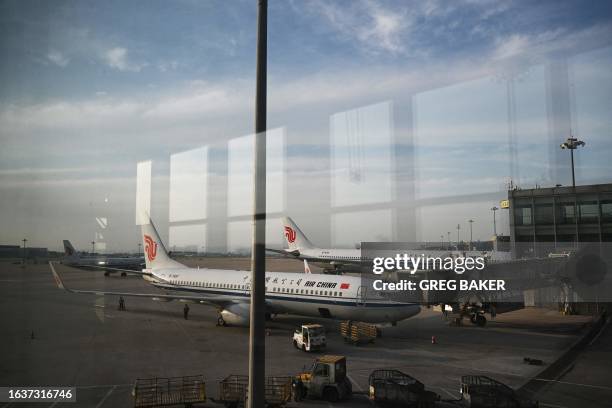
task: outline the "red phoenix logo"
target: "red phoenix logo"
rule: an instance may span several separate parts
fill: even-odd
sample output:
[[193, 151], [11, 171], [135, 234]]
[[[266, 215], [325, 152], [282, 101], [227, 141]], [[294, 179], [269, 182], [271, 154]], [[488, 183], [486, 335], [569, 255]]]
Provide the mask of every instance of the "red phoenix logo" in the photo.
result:
[[145, 251], [147, 255], [147, 257], [149, 261], [153, 261], [155, 259], [157, 250], [157, 244], [150, 236], [146, 235], [144, 235], [145, 245]]
[[285, 231], [285, 235], [288, 242], [291, 243], [295, 242], [296, 236], [296, 232], [290, 227], [286, 226], [284, 227]]
[[340, 288], [341, 289], [349, 289], [350, 284], [348, 283], [341, 283]]

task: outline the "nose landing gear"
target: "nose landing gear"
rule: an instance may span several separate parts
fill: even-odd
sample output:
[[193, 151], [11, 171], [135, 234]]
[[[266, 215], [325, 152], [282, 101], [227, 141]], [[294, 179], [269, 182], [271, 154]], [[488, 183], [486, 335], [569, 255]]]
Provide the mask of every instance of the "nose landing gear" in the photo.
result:
[[482, 313], [476, 312], [477, 313], [473, 313], [470, 317], [470, 321], [474, 324], [480, 327], [484, 327], [486, 325], [487, 321], [486, 317]]

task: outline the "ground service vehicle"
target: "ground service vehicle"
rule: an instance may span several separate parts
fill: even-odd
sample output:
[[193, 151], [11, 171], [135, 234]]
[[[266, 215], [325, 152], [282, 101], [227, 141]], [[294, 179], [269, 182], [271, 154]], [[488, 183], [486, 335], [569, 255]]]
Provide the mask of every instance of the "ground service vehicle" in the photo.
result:
[[433, 408], [435, 403], [440, 399], [436, 393], [425, 390], [425, 385], [414, 378], [398, 370], [379, 369], [372, 372], [369, 377], [369, 396], [377, 405], [422, 408]]
[[341, 334], [346, 343], [359, 344], [365, 344], [373, 342], [377, 338], [378, 330], [375, 325], [362, 322], [350, 321], [344, 321], [340, 323]]
[[314, 362], [310, 371], [298, 374], [293, 380], [294, 400], [299, 401], [305, 398], [318, 399], [323, 399], [330, 402], [335, 402], [341, 400], [350, 398], [352, 394], [352, 386], [350, 381], [347, 377], [346, 366], [346, 358], [342, 356], [326, 355], [319, 358]]
[[133, 389], [134, 403], [134, 407], [139, 408], [147, 408], [182, 405], [186, 407], [191, 407], [192, 405], [206, 402], [206, 397], [205, 384], [202, 376], [188, 376], [184, 377], [164, 378], [137, 379]]
[[539, 406], [538, 402], [526, 398], [522, 398], [511, 388], [495, 380], [485, 376], [462, 376], [461, 383], [461, 389], [462, 399], [467, 407], [472, 408], [536, 408]]
[[318, 324], [307, 324], [301, 326], [301, 329], [296, 329], [293, 335], [293, 343], [295, 347], [304, 351], [311, 351], [323, 349], [326, 347], [326, 341], [325, 330], [323, 326]]

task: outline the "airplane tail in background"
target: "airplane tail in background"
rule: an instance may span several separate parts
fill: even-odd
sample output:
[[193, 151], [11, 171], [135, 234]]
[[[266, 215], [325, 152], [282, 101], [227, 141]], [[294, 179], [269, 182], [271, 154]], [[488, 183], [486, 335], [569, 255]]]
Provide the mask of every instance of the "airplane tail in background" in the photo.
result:
[[290, 251], [301, 250], [299, 249], [315, 248], [314, 246], [303, 233], [290, 217], [283, 217], [284, 235]]
[[170, 258], [152, 221], [149, 218], [149, 224], [145, 224], [141, 225], [142, 236], [145, 261], [147, 269], [174, 268], [186, 268], [186, 266]]
[[64, 250], [66, 258], [67, 257], [78, 257], [78, 255], [76, 251], [69, 240], [63, 240]]

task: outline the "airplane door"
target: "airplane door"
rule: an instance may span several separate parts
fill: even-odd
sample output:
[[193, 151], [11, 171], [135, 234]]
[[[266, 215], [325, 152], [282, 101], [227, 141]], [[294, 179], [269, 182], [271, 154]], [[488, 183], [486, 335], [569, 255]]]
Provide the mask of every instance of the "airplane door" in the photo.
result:
[[357, 293], [356, 302], [358, 306], [364, 306], [366, 301], [366, 299], [367, 287], [363, 286], [360, 286], [358, 289]]

